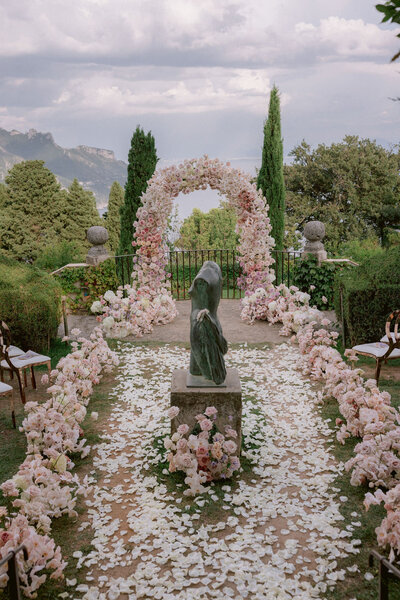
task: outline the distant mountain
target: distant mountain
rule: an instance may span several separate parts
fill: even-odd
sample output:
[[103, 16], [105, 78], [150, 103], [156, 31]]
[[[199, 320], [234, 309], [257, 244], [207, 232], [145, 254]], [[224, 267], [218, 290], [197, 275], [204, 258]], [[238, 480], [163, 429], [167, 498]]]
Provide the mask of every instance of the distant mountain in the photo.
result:
[[8, 171], [14, 164], [26, 160], [44, 160], [46, 167], [55, 174], [63, 187], [68, 187], [75, 177], [87, 189], [95, 193], [98, 209], [107, 206], [110, 187], [116, 180], [124, 187], [127, 173], [127, 164], [120, 160], [116, 160], [113, 151], [85, 146], [80, 146], [70, 149], [65, 149], [56, 144], [51, 133], [41, 133], [31, 128], [26, 134], [15, 130], [9, 131], [0, 128], [0, 181], [4, 181]]

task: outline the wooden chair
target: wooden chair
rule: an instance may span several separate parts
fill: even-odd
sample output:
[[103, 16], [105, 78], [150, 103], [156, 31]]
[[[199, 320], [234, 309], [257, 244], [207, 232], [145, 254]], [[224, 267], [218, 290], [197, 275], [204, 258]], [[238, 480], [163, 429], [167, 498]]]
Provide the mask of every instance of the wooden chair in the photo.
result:
[[10, 349], [13, 354], [16, 347], [10, 344], [11, 338], [9, 328], [3, 320], [0, 324], [0, 381], [4, 382], [4, 371], [9, 371], [11, 378], [14, 372], [17, 375], [21, 398], [24, 404], [26, 400], [25, 391], [25, 387], [27, 387], [27, 379], [26, 372], [29, 368], [31, 375], [32, 388], [36, 389], [36, 383], [34, 371], [34, 366], [46, 365], [50, 374], [51, 368], [51, 361], [50, 357], [36, 353], [30, 350], [25, 353], [10, 356]]
[[400, 310], [396, 310], [390, 314], [387, 318], [385, 329], [385, 336], [382, 337], [379, 342], [357, 345], [352, 348], [356, 354], [374, 358], [376, 362], [375, 378], [378, 385], [382, 364], [387, 362], [388, 360], [399, 359], [400, 357], [400, 332], [398, 331], [400, 319]]
[[12, 386], [11, 386], [0, 381], [0, 396], [8, 396], [8, 394], [11, 398], [11, 411], [13, 427], [16, 428], [15, 412], [14, 405], [14, 401], [13, 390]]

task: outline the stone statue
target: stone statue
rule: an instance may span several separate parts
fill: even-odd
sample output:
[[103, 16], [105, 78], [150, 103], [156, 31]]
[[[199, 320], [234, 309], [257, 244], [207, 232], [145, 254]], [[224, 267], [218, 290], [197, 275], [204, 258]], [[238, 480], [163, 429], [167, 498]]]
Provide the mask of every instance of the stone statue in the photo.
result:
[[223, 385], [226, 377], [226, 370], [224, 356], [229, 348], [222, 332], [221, 325], [217, 316], [217, 310], [220, 299], [222, 287], [222, 275], [220, 267], [214, 261], [206, 261], [195, 278], [189, 290], [192, 302], [190, 321], [190, 338], [191, 346], [190, 369], [187, 382], [187, 387], [205, 387], [219, 385]]

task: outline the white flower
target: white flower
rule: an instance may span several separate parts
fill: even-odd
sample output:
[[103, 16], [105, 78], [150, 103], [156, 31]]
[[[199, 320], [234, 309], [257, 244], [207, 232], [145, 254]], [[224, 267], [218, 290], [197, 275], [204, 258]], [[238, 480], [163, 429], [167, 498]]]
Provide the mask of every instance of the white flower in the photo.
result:
[[104, 311], [103, 304], [99, 301], [101, 300], [95, 300], [90, 308], [90, 310], [94, 313], [100, 313]]
[[110, 290], [109, 290], [103, 295], [104, 299], [108, 302], [112, 302], [117, 298], [114, 292]]
[[108, 316], [103, 319], [102, 324], [105, 330], [112, 330], [110, 329], [114, 326], [115, 322], [114, 318], [112, 316]]

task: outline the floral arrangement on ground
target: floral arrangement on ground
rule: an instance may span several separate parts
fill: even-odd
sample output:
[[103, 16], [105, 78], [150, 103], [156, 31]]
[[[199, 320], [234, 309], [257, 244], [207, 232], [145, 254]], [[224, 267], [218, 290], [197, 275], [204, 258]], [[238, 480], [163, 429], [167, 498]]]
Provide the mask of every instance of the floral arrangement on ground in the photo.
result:
[[[39, 587], [46, 581], [48, 571], [51, 578], [62, 578], [65, 566], [60, 549], [50, 537], [52, 519], [65, 515], [76, 517], [75, 507], [78, 495], [85, 495], [87, 491], [87, 480], [80, 481], [72, 472], [74, 465], [69, 455], [78, 453], [83, 457], [91, 450], [84, 439], [80, 439], [83, 432], [80, 425], [85, 417], [93, 386], [99, 382], [103, 373], [111, 371], [118, 363], [117, 355], [109, 349], [100, 328], [96, 328], [89, 339], [79, 337], [79, 330], [72, 330], [71, 334], [79, 339], [71, 342], [72, 352], [60, 360], [50, 374], [51, 385], [47, 391], [51, 397], [43, 403], [29, 402], [25, 404], [26, 416], [20, 429], [27, 437], [27, 454], [16, 475], [0, 486], [3, 494], [14, 499], [12, 503], [13, 509], [10, 515], [5, 508], [0, 508], [0, 558], [5, 557], [9, 551], [23, 543], [29, 552], [27, 561], [18, 553], [17, 558], [22, 591], [27, 598], [35, 598]], [[6, 586], [8, 579], [6, 563], [0, 569], [0, 590]], [[41, 380], [45, 383], [49, 382], [46, 374]]]
[[[337, 424], [340, 428], [337, 434], [338, 440], [342, 443], [351, 436], [362, 439], [355, 447], [355, 456], [346, 463], [346, 469], [351, 472], [351, 484], [356, 485], [366, 485], [375, 492], [366, 492], [364, 504], [367, 510], [371, 505], [383, 502], [387, 515], [376, 531], [379, 546], [390, 548], [390, 559], [394, 560], [396, 552], [400, 553], [400, 418], [398, 411], [391, 405], [391, 398], [388, 392], [381, 392], [373, 379], [364, 380], [360, 369], [353, 368], [344, 361], [335, 347], [338, 334], [329, 330], [329, 322], [322, 321], [323, 327], [315, 327], [315, 323], [310, 323], [299, 331], [296, 336], [302, 356], [300, 367], [303, 373], [312, 379], [322, 381], [324, 385], [323, 397], [334, 397], [338, 402], [343, 419], [338, 419]], [[352, 350], [346, 350], [345, 354], [353, 363], [359, 360]]]

